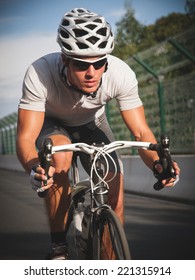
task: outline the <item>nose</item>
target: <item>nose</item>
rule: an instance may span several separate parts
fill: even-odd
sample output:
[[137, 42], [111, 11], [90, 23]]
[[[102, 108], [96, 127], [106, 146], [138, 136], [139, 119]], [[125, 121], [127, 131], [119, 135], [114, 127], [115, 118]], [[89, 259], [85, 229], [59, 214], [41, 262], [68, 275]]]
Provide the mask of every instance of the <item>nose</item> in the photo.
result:
[[95, 75], [95, 67], [94, 69], [93, 65], [90, 65], [88, 69], [86, 71], [86, 77], [89, 77], [87, 78], [92, 77]]

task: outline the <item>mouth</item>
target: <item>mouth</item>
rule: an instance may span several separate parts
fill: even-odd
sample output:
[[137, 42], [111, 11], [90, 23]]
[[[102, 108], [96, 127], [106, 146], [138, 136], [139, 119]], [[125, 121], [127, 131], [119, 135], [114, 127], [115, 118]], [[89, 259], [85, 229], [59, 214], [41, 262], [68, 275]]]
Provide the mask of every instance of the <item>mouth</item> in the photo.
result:
[[90, 88], [97, 87], [98, 84], [97, 81], [85, 81], [84, 84], [85, 87]]

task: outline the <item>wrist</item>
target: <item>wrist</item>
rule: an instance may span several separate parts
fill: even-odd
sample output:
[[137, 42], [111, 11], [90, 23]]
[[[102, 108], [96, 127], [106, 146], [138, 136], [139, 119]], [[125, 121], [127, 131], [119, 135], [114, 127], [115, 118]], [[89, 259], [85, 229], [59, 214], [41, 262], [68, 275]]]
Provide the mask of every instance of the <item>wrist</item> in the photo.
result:
[[30, 174], [33, 169], [36, 169], [34, 168], [40, 166], [40, 164], [38, 160], [38, 158], [35, 160], [30, 161], [26, 164], [25, 168], [29, 174]]

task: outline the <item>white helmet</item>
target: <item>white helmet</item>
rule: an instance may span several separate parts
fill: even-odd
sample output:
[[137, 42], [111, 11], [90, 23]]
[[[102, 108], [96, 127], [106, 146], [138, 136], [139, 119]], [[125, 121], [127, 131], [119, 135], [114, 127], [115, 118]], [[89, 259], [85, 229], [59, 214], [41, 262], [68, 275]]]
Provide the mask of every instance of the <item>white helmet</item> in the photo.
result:
[[110, 24], [106, 22], [105, 18], [101, 16], [83, 8], [75, 8], [69, 12], [64, 15], [59, 26], [58, 31], [57, 41], [59, 44], [63, 53], [68, 56], [98, 56], [107, 54], [112, 52], [114, 48], [114, 37], [112, 33]]

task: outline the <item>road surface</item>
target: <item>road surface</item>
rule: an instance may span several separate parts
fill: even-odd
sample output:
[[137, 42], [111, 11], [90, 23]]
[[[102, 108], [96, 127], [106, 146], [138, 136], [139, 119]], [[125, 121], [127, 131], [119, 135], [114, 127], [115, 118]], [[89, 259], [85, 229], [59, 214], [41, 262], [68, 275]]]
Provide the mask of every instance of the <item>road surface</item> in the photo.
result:
[[[195, 205], [174, 202], [146, 197], [129, 194], [125, 194], [125, 211], [126, 231], [133, 259], [138, 260], [149, 260], [154, 259], [159, 260], [163, 260], [195, 259]], [[38, 197], [32, 190], [29, 184], [28, 176], [24, 173], [4, 170], [0, 170], [0, 245], [0, 260], [32, 260], [36, 260], [43, 259], [49, 248], [49, 237], [47, 220], [42, 199]]]

